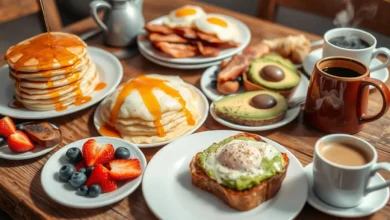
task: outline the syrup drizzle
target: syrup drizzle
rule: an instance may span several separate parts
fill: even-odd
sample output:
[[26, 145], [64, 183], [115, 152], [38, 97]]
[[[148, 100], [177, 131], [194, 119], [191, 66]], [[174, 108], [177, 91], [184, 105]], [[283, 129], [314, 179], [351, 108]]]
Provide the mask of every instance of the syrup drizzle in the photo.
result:
[[101, 82], [97, 84], [94, 89], [96, 91], [102, 90], [107, 87], [107, 84], [103, 82]]

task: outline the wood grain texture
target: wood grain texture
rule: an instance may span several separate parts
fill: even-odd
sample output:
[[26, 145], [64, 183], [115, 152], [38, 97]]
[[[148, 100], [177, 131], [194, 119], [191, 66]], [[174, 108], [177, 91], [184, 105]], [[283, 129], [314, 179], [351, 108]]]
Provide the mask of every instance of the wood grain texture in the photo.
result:
[[[68, 208], [58, 204], [50, 199], [43, 191], [40, 180], [40, 175], [43, 165], [54, 152], [35, 159], [20, 161], [11, 161], [0, 159], [0, 207], [16, 219], [140, 219], [144, 220], [156, 219], [146, 204], [142, 194], [142, 187], [138, 188], [133, 194], [119, 202], [103, 208], [87, 210]], [[187, 3], [201, 5], [206, 11], [226, 14], [234, 17], [246, 23], [252, 32], [252, 44], [264, 39], [302, 33], [312, 40], [316, 40], [320, 37], [250, 17], [234, 12], [197, 2], [191, 2], [184, 0], [165, 0], [163, 5], [160, 1], [145, 0], [143, 12], [147, 22]], [[325, 134], [313, 129], [303, 122], [302, 112], [299, 117], [292, 122], [282, 128], [256, 133], [278, 142], [291, 151], [301, 162], [304, 166], [312, 161], [314, 142]], [[77, 140], [98, 135], [94, 127], [92, 115], [97, 105], [77, 113], [48, 120], [59, 126], [63, 133], [63, 142], [58, 149]], [[177, 70], [159, 66], [147, 60], [138, 54], [137, 56], [121, 61], [124, 71], [122, 82], [143, 73], [155, 73], [180, 76], [187, 82], [193, 84], [199, 88], [199, 82], [203, 70]], [[357, 136], [364, 138], [377, 148], [379, 156], [379, 161], [390, 161], [390, 150], [388, 146], [390, 142], [390, 113], [387, 113], [384, 117], [377, 121], [367, 124]], [[323, 214], [307, 204], [296, 219], [330, 219], [333, 217]], [[197, 132], [209, 130], [229, 129], [213, 120], [209, 115], [207, 120]], [[377, 220], [390, 219], [390, 207], [389, 202], [386, 207], [375, 214], [363, 219], [373, 219]], [[375, 92], [370, 96], [369, 107], [372, 112], [380, 108], [381, 99], [379, 93]], [[109, 48], [102, 45], [102, 37], [98, 36], [86, 42], [90, 45], [101, 47], [112, 52], [120, 49], [116, 48]], [[141, 149], [149, 162], [153, 155], [162, 148]], [[390, 173], [381, 173], [386, 178], [390, 178]], [[93, 25], [93, 23], [86, 22], [85, 25]]]
[[39, 11], [40, 10], [38, 1], [36, 0], [16, 0], [18, 1], [12, 0], [0, 0], [0, 23], [6, 22], [15, 19], [35, 13]]

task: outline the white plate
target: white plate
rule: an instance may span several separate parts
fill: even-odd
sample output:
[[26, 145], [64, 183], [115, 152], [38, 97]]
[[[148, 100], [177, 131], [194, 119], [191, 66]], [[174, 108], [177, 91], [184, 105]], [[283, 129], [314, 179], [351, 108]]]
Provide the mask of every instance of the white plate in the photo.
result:
[[62, 148], [52, 155], [43, 167], [41, 174], [41, 182], [44, 190], [50, 198], [59, 203], [66, 206], [76, 208], [95, 208], [109, 205], [123, 199], [137, 189], [141, 182], [142, 176], [128, 182], [118, 187], [118, 189], [112, 192], [100, 194], [97, 198], [93, 198], [86, 196], [80, 196], [76, 194], [76, 190], [71, 185], [60, 180], [58, 176], [58, 172], [62, 166], [68, 163], [65, 155], [67, 150], [70, 148], [75, 147], [82, 149], [83, 144], [90, 139], [94, 139], [99, 143], [111, 143], [115, 149], [120, 146], [125, 147], [130, 150], [131, 156], [133, 158], [138, 158], [140, 161], [142, 170], [144, 171], [147, 163], [144, 154], [134, 145], [121, 139], [106, 137], [92, 137], [74, 142]]
[[[145, 144], [135, 144], [140, 148], [146, 148], [155, 147], [167, 144], [183, 136], [194, 133], [205, 121], [207, 118], [209, 109], [209, 105], [207, 99], [201, 91], [191, 84], [185, 83], [190, 87], [199, 95], [200, 99], [198, 107], [199, 115], [200, 113], [201, 118], [198, 123], [193, 128], [182, 135], [172, 140], [157, 143]], [[101, 118], [99, 114], [98, 113], [101, 106], [99, 105], [94, 114], [94, 125], [98, 132], [100, 127], [103, 123]]]
[[[359, 205], [355, 207], [349, 208], [339, 208], [331, 206], [321, 201], [315, 194], [313, 190], [313, 163], [307, 165], [304, 169], [309, 183], [309, 194], [307, 202], [312, 206], [320, 211], [321, 211], [330, 215], [341, 217], [354, 218], [366, 216], [370, 215], [376, 212], [382, 208], [386, 205], [389, 199], [389, 188], [385, 188], [371, 193], [366, 196], [363, 202]], [[374, 177], [372, 177], [369, 183], [370, 187], [371, 186], [386, 182], [385, 181], [382, 176], [377, 172]]]
[[[251, 37], [250, 31], [246, 25], [240, 21], [236, 19], [229, 16], [218, 14], [213, 14], [211, 13], [207, 15], [217, 15], [222, 17], [228, 21], [236, 25], [239, 33], [238, 37], [236, 42], [240, 43], [240, 46], [236, 48], [232, 48], [226, 49], [220, 51], [219, 56], [215, 57], [201, 57], [201, 56], [186, 58], [174, 58], [162, 52], [155, 48], [149, 40], [141, 40], [139, 36], [137, 43], [140, 50], [144, 52], [148, 55], [159, 60], [172, 63], [183, 64], [197, 64], [219, 60], [229, 57], [241, 51], [249, 44]], [[155, 24], [163, 24], [163, 20], [167, 17], [163, 16], [154, 20], [148, 23]]]
[[168, 67], [176, 69], [199, 69], [204, 68], [215, 65], [219, 64], [222, 60], [215, 61], [198, 64], [179, 64], [171, 63], [159, 60], [152, 57], [148, 55], [144, 52], [140, 50], [141, 55], [142, 55], [147, 59], [152, 62], [162, 66]]
[[0, 113], [14, 118], [23, 119], [46, 119], [71, 114], [73, 113], [89, 107], [95, 104], [101, 100], [115, 89], [121, 81], [123, 73], [122, 67], [118, 59], [110, 53], [99, 48], [88, 46], [88, 53], [97, 67], [100, 81], [107, 83], [107, 87], [104, 89], [99, 91], [95, 91], [91, 93], [92, 100], [86, 104], [78, 106], [70, 105], [66, 110], [62, 111], [50, 110], [52, 111], [34, 111], [22, 108], [20, 109], [11, 108], [7, 105], [13, 101], [14, 89], [14, 83], [8, 76], [8, 67], [6, 66], [0, 68], [0, 76], [3, 76], [0, 82]]
[[303, 167], [296, 157], [281, 145], [262, 136], [263, 140], [274, 146], [280, 151], [286, 153], [290, 160], [286, 176], [278, 193], [272, 199], [249, 211], [238, 211], [229, 207], [221, 200], [215, 196], [194, 186], [191, 182], [191, 177], [189, 167], [190, 161], [195, 154], [202, 151], [214, 143], [241, 132], [236, 131], [220, 130], [218, 131], [209, 131], [197, 133], [181, 138], [171, 143], [156, 153], [150, 162], [145, 172], [142, 184], [142, 191], [148, 206], [159, 219], [181, 220], [202, 219], [216, 219], [231, 220], [241, 219], [245, 220], [272, 219], [281, 219], [285, 220], [292, 219], [298, 214], [303, 207], [306, 201], [308, 192], [307, 188], [308, 186]]
[[[8, 146], [7, 144], [6, 144], [1, 147], [0, 148], [0, 158], [4, 159], [13, 160], [23, 160], [35, 158], [43, 155], [48, 153], [53, 150], [58, 146], [58, 144], [54, 146], [49, 148], [43, 147], [39, 145], [35, 144], [35, 145], [34, 149], [31, 150], [26, 152], [20, 153], [13, 152]], [[53, 124], [50, 123], [53, 127], [58, 129], [58, 127]]]
[[[309, 54], [304, 61], [303, 64], [304, 71], [309, 75], [311, 76], [316, 62], [320, 59], [322, 58], [322, 47], [318, 49], [313, 51], [309, 53]], [[371, 72], [370, 77], [376, 79], [381, 80], [379, 81], [385, 82], [388, 80], [389, 76], [389, 72], [387, 68], [383, 68], [374, 72]], [[370, 62], [370, 67], [373, 67], [378, 65], [382, 63], [379, 59], [375, 58]], [[370, 86], [370, 89], [374, 89], [376, 87]]]

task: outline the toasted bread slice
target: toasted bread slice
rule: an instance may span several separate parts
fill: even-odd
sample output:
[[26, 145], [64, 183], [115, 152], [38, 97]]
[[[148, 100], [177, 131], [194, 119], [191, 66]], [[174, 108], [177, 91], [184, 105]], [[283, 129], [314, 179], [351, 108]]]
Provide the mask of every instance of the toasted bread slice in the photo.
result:
[[40, 123], [35, 123], [25, 124], [24, 127], [24, 131], [28, 137], [41, 146], [46, 147], [52, 147], [58, 144], [62, 141], [62, 137], [61, 132], [59, 129], [55, 128], [47, 122], [38, 122]]
[[272, 177], [261, 182], [257, 185], [247, 190], [240, 191], [233, 189], [227, 187], [220, 184], [216, 181], [208, 177], [204, 172], [200, 166], [198, 158], [202, 153], [197, 153], [193, 158], [190, 164], [190, 170], [192, 179], [192, 183], [196, 186], [208, 192], [213, 194], [218, 197], [231, 207], [237, 210], [244, 211], [252, 209], [256, 207], [265, 201], [272, 198], [276, 194], [280, 188], [283, 181], [286, 175], [287, 169], [289, 163], [289, 159], [285, 153], [281, 153], [284, 161], [284, 166], [282, 172], [273, 176]]

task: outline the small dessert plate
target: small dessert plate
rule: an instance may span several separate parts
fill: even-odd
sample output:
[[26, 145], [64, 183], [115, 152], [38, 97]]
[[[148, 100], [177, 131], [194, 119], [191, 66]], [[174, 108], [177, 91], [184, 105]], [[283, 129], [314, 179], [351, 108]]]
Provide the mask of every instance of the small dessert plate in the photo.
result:
[[[0, 158], [10, 160], [23, 160], [35, 158], [43, 155], [48, 153], [56, 148], [59, 144], [56, 145], [52, 147], [47, 148], [39, 145], [35, 145], [34, 149], [31, 150], [26, 152], [20, 153], [14, 152], [9, 148], [7, 144], [6, 144], [1, 147], [0, 148]], [[58, 129], [58, 127], [53, 124], [50, 123], [53, 127]]]
[[[186, 85], [190, 87], [199, 95], [198, 110], [200, 117], [201, 117], [198, 123], [193, 128], [182, 135], [171, 140], [162, 142], [145, 144], [134, 144], [136, 145], [140, 148], [147, 148], [160, 146], [165, 145], [183, 136], [191, 134], [201, 127], [207, 118], [209, 110], [209, 104], [206, 97], [204, 95], [199, 89], [194, 86], [190, 84], [186, 83]], [[99, 132], [100, 127], [104, 124], [99, 114], [101, 105], [99, 105], [94, 114], [94, 123], [95, 127], [100, 134], [104, 135]]]
[[[364, 200], [361, 204], [355, 207], [349, 208], [340, 208], [329, 205], [320, 200], [315, 194], [313, 188], [313, 163], [307, 165], [304, 169], [308, 180], [309, 188], [309, 193], [307, 202], [312, 206], [317, 209], [327, 214], [339, 217], [356, 218], [370, 215], [376, 212], [382, 208], [386, 205], [389, 199], [389, 188], [383, 188], [385, 189], [375, 191], [367, 195]], [[386, 182], [385, 181], [382, 176], [377, 172], [374, 177], [371, 178], [369, 185], [375, 185]]]
[[[304, 61], [303, 64], [304, 71], [309, 75], [311, 76], [316, 62], [320, 59], [322, 58], [322, 48], [321, 48], [311, 51]], [[388, 68], [383, 68], [374, 72], [371, 72], [370, 77], [376, 79], [381, 80], [379, 81], [385, 82], [387, 81], [389, 77], [389, 73]], [[370, 66], [371, 67], [377, 66], [383, 62], [376, 58], [371, 61]], [[370, 89], [375, 89], [375, 87], [371, 86], [370, 85]]]
[[142, 175], [135, 179], [130, 180], [122, 185], [118, 186], [118, 189], [112, 192], [100, 194], [98, 197], [94, 198], [86, 196], [81, 196], [76, 194], [77, 190], [73, 188], [70, 184], [60, 180], [58, 173], [61, 167], [69, 162], [67, 160], [65, 155], [67, 150], [73, 147], [76, 147], [82, 149], [83, 144], [90, 139], [95, 139], [96, 142], [105, 144], [110, 143], [114, 146], [115, 149], [119, 147], [125, 147], [130, 150], [131, 158], [138, 158], [140, 161], [142, 171], [144, 171], [147, 164], [146, 159], [142, 151], [134, 145], [121, 139], [108, 137], [92, 137], [74, 142], [62, 148], [52, 155], [43, 167], [41, 174], [41, 182], [44, 190], [48, 196], [58, 203], [69, 207], [78, 208], [95, 208], [109, 205], [121, 200], [129, 195], [134, 191], [135, 191], [140, 184], [142, 179]]

